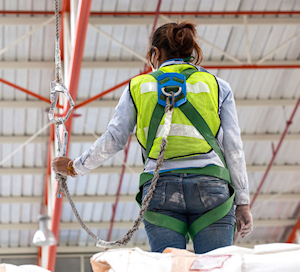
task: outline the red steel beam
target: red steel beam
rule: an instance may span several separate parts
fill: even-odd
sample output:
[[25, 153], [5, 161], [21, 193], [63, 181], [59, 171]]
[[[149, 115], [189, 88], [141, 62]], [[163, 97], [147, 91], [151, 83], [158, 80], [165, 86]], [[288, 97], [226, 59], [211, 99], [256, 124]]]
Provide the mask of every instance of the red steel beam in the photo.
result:
[[300, 227], [300, 218], [299, 218], [291, 233], [286, 242], [287, 243], [293, 243], [296, 238], [296, 233], [298, 229], [299, 231]]
[[[84, 106], [89, 103], [100, 98], [109, 93], [116, 90], [117, 89], [128, 84], [132, 77], [131, 78], [124, 81], [109, 89], [100, 93], [100, 94], [94, 96], [82, 102], [74, 107], [74, 109], [80, 108], [80, 107]], [[147, 70], [137, 75], [136, 76], [148, 73], [152, 70], [150, 69]]]
[[[258, 194], [259, 194], [266, 179], [268, 175], [276, 157], [278, 153], [284, 139], [288, 131], [288, 130], [292, 123], [294, 117], [300, 104], [300, 97], [299, 97], [291, 115], [288, 121], [287, 121], [285, 129], [282, 135], [276, 148], [273, 152], [273, 155], [262, 179], [252, 200], [250, 204], [250, 208], [252, 208], [257, 198]], [[287, 241], [288, 243], [292, 243], [294, 240], [296, 236], [296, 232], [300, 227], [300, 219], [299, 219]]]
[[[72, 51], [70, 63], [69, 82], [69, 91], [74, 100], [76, 100], [78, 85], [79, 80], [84, 47], [87, 28], [89, 19], [91, 4], [92, 0], [80, 0], [78, 7], [78, 11], [77, 15], [75, 37], [75, 45]], [[53, 208], [52, 223], [51, 228], [58, 242], [59, 234], [59, 228], [61, 215], [62, 203], [63, 197], [59, 198], [55, 198]], [[48, 265], [47, 269], [54, 272], [55, 267], [56, 255], [57, 245], [49, 247]], [[69, 133], [68, 144], [69, 145], [72, 127], [73, 111], [66, 123], [66, 128]], [[69, 106], [67, 101], [64, 105], [64, 113], [68, 112]]]
[[[263, 184], [264, 184], [272, 166], [278, 153], [284, 139], [292, 122], [300, 103], [300, 97], [297, 101], [292, 113], [289, 119], [286, 123], [286, 126], [283, 133], [280, 138], [279, 142], [276, 148], [276, 149], [273, 150], [273, 154], [262, 179], [251, 201], [250, 205], [250, 209], [252, 208], [262, 188]], [[294, 240], [296, 236], [296, 232], [300, 227], [300, 219], [299, 219], [287, 241], [287, 242], [292, 243]], [[233, 243], [234, 245], [236, 241], [238, 236], [238, 233], [236, 233], [235, 238]]]
[[286, 123], [286, 126], [283, 133], [282, 134], [278, 144], [276, 148], [273, 152], [273, 155], [270, 161], [263, 177], [259, 185], [255, 194], [254, 195], [250, 204], [250, 208], [252, 208], [257, 198], [258, 194], [259, 194], [264, 183], [268, 175], [273, 164], [281, 146], [284, 139], [286, 135], [296, 113], [300, 103], [300, 97], [297, 101], [292, 113], [289, 119]]
[[[50, 104], [51, 104], [51, 101], [48, 99], [42, 96], [30, 91], [29, 90], [15, 84], [11, 82], [5, 80], [1, 78], [0, 77], [0, 82], [1, 82], [16, 89], [32, 96], [37, 98]], [[58, 107], [63, 108], [63, 107], [58, 105]]]
[[[299, 15], [300, 11], [296, 10], [290, 11], [209, 11], [205, 12], [201, 11], [194, 11], [170, 12], [164, 11], [159, 13], [167, 16], [184, 16], [188, 15], [199, 16], [218, 16], [222, 15], [226, 16], [235, 15], [288, 15]], [[107, 12], [91, 12], [90, 15], [93, 16], [155, 16], [156, 12]], [[54, 15], [54, 12], [50, 11], [16, 11], [0, 10], [0, 14], [24, 15]]]

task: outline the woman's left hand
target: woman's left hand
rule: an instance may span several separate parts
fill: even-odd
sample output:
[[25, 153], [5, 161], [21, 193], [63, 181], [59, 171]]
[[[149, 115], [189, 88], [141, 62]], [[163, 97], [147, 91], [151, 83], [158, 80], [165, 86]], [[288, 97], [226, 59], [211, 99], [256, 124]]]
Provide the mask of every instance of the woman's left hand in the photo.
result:
[[236, 208], [235, 212], [236, 218], [237, 230], [238, 232], [241, 236], [243, 238], [250, 234], [252, 232], [253, 228], [253, 220], [251, 211], [249, 205], [238, 205]]
[[69, 159], [71, 158], [63, 157], [58, 157], [54, 158], [51, 165], [54, 172], [61, 174], [63, 176], [68, 176], [68, 163], [73, 160]]

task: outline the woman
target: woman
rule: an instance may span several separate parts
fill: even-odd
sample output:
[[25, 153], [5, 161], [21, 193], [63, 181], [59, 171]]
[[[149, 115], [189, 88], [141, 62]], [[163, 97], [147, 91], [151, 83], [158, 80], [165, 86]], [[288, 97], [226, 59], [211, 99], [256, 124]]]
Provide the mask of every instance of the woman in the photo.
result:
[[[202, 52], [196, 41], [196, 25], [186, 22], [181, 23], [168, 23], [158, 28], [153, 34], [148, 53], [148, 60], [154, 70], [160, 69], [154, 73], [133, 78], [121, 97], [114, 116], [110, 122], [106, 132], [86, 151], [78, 158], [73, 161], [65, 157], [54, 158], [52, 165], [54, 171], [66, 175], [85, 175], [91, 170], [99, 166], [124, 147], [129, 136], [136, 126], [136, 136], [141, 146], [145, 166], [143, 175], [149, 177], [140, 182], [141, 195], [143, 199], [149, 189], [160, 146], [163, 121], [159, 121], [150, 146], [147, 151], [147, 139], [150, 135], [152, 115], [156, 109], [158, 84], [166, 81], [165, 73], [176, 73], [177, 80], [186, 86], [186, 94], [180, 97], [187, 98], [180, 107], [174, 108], [171, 128], [168, 138], [168, 144], [161, 169], [161, 174], [148, 209], [153, 217], [144, 215], [144, 223], [152, 252], [161, 252], [167, 247], [186, 249], [185, 233], [189, 232], [193, 240], [195, 252], [199, 254], [218, 248], [231, 245], [233, 241], [234, 221], [236, 216], [237, 230], [243, 238], [252, 231], [252, 217], [249, 205], [248, 183], [244, 156], [233, 95], [228, 83], [210, 74], [199, 65], [202, 59]], [[220, 217], [212, 218], [210, 211], [215, 210], [226, 202], [228, 210], [218, 213]], [[234, 203], [236, 207], [234, 217], [234, 205], [230, 201], [234, 196], [229, 186], [230, 178], [236, 193]], [[178, 80], [180, 72], [184, 77]], [[159, 75], [164, 76], [164, 80], [160, 80]], [[194, 60], [195, 65], [187, 61]], [[193, 114], [187, 114], [192, 108]], [[201, 124], [196, 126], [200, 119]], [[182, 226], [180, 231], [178, 225]]]

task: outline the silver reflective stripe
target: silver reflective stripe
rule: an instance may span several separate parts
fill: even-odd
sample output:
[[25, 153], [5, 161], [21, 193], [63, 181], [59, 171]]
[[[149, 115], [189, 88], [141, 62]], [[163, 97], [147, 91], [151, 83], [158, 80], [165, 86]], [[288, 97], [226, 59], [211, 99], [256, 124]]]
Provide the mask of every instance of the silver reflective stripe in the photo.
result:
[[142, 94], [150, 92], [157, 92], [157, 82], [145, 82], [147, 83], [142, 83], [140, 86], [140, 93]]
[[[203, 136], [199, 133], [199, 132], [194, 126], [179, 124], [171, 124], [171, 127], [169, 135], [172, 136], [178, 136], [191, 137], [204, 140]], [[164, 128], [164, 125], [160, 125], [158, 128], [156, 135], [156, 138], [161, 137], [162, 137]], [[145, 127], [144, 130], [144, 132], [147, 140], [148, 132], [149, 127]]]
[[187, 87], [187, 92], [190, 93], [196, 93], [194, 94], [201, 93], [210, 93], [210, 90], [208, 85], [204, 82], [199, 81], [194, 84], [188, 83], [186, 83]]
[[[193, 84], [189, 83], [186, 83], [187, 87], [187, 92], [196, 94], [199, 93], [210, 93], [210, 90], [208, 85], [204, 82], [203, 82], [200, 81]], [[157, 92], [157, 82], [145, 82], [147, 83], [142, 83], [140, 86], [140, 93], [142, 94], [150, 92]]]

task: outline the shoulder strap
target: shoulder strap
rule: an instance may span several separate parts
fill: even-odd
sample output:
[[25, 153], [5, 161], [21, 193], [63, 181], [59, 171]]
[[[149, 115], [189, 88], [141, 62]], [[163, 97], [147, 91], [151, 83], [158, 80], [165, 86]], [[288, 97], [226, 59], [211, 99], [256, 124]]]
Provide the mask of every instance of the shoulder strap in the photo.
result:
[[211, 131], [209, 127], [201, 115], [193, 106], [188, 100], [187, 102], [180, 106], [179, 108], [185, 115], [193, 125], [199, 132], [204, 138], [220, 158], [226, 168], [226, 163], [221, 150], [217, 141], [215, 137]]
[[153, 76], [157, 81], [157, 77], [163, 74], [163, 73], [165, 73], [160, 70], [156, 70], [156, 71], [150, 73], [149, 75]]
[[164, 115], [165, 111], [163, 106], [157, 103], [152, 115], [149, 126], [148, 134], [147, 138], [146, 151], [145, 162], [146, 162], [153, 144], [159, 125]]
[[197, 72], [199, 71], [193, 68], [188, 68], [190, 69], [187, 69], [181, 72], [180, 74], [184, 75], [186, 78], [187, 81], [189, 77], [196, 72]]

